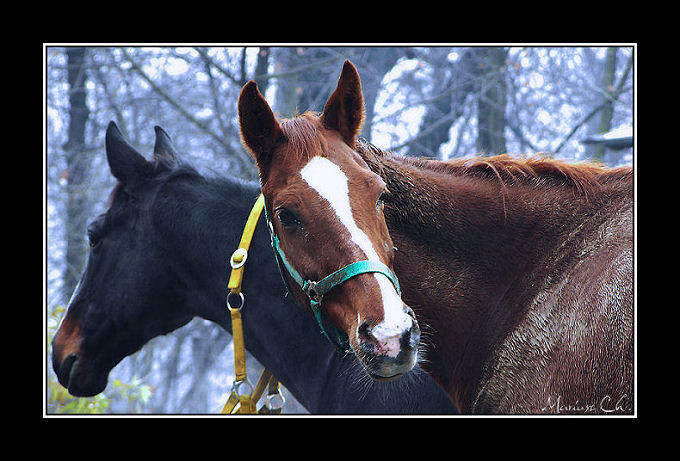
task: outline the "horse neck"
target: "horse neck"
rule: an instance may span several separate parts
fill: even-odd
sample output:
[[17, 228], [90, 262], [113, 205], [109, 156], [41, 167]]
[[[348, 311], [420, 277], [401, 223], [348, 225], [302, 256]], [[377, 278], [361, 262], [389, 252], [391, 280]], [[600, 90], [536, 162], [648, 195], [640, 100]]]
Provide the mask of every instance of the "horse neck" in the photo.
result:
[[[242, 312], [245, 345], [249, 353], [274, 375], [310, 413], [374, 413], [379, 414], [411, 412], [429, 414], [454, 412], [449, 399], [432, 381], [415, 377], [411, 385], [417, 398], [406, 392], [389, 392], [400, 389], [398, 382], [384, 389], [365, 387], [366, 383], [358, 384], [354, 381], [357, 374], [363, 374], [352, 357], [341, 357], [322, 334], [312, 316], [302, 310], [286, 292], [274, 260], [266, 225], [261, 215], [250, 247], [242, 284], [245, 302]], [[238, 246], [244, 224], [260, 189], [256, 183], [238, 183], [231, 180], [217, 182], [205, 204], [196, 208], [190, 220], [205, 232], [202, 240], [195, 242], [192, 254], [201, 256], [195, 262], [197, 266], [211, 268], [202, 274], [205, 283], [195, 282], [196, 289], [187, 295], [193, 300], [192, 313], [218, 324], [231, 333], [231, 323], [225, 304], [229, 272], [228, 261], [231, 254]], [[203, 246], [205, 251], [194, 247]]]
[[[327, 387], [328, 376], [338, 372], [342, 359], [325, 340], [312, 318], [296, 305], [290, 297], [284, 298], [286, 291], [275, 263], [265, 222], [261, 215], [249, 250], [242, 285], [245, 302], [242, 312], [244, 339], [247, 351], [278, 378], [302, 405], [313, 413], [325, 399], [333, 398], [334, 391]], [[210, 192], [203, 195], [203, 204], [196, 207], [189, 218], [195, 228], [200, 228], [203, 238], [192, 243], [193, 264], [204, 269], [188, 295], [191, 311], [195, 315], [216, 323], [232, 334], [231, 321], [225, 304], [228, 278], [230, 274], [229, 259], [233, 251], [238, 248], [244, 225], [260, 190], [257, 183], [243, 183], [229, 179], [221, 179], [211, 183]]]
[[539, 190], [521, 185], [505, 186], [497, 179], [456, 175], [446, 168], [425, 168], [415, 162], [394, 158], [368, 163], [386, 182], [390, 193], [385, 209], [387, 224], [396, 248], [395, 269], [402, 284], [404, 299], [415, 311], [422, 329], [426, 346], [424, 367], [463, 411], [477, 390], [484, 362], [517, 322], [523, 309], [542, 286], [542, 279], [556, 273], [578, 246], [570, 243], [586, 221], [593, 219], [611, 196], [591, 192], [587, 198], [568, 187]]

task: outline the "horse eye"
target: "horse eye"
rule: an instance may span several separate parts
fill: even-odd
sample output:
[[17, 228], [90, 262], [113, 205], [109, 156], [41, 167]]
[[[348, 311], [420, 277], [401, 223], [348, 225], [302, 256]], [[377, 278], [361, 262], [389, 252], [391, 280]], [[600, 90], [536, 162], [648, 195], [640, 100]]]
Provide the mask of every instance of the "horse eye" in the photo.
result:
[[296, 214], [289, 210], [284, 208], [279, 208], [277, 213], [277, 217], [282, 226], [286, 228], [293, 228], [298, 226], [301, 224], [301, 220]]
[[93, 232], [88, 232], [88, 239], [90, 248], [93, 249], [97, 247], [101, 242], [101, 240], [98, 235]]
[[386, 192], [384, 190], [379, 197], [376, 204], [376, 208], [379, 212], [380, 211], [384, 204], [384, 201], [386, 196]]
[[96, 247], [101, 243], [101, 234], [102, 218], [98, 218], [92, 222], [91, 222], [87, 229], [88, 240], [90, 248], [94, 249]]

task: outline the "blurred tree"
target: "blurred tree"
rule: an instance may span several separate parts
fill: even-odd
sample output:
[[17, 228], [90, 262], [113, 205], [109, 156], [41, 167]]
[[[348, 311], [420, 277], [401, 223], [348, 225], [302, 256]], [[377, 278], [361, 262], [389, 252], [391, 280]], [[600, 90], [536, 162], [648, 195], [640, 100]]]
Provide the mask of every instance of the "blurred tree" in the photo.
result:
[[410, 48], [385, 48], [376, 47], [372, 48], [366, 48], [359, 51], [352, 57], [362, 69], [361, 78], [361, 82], [365, 108], [365, 116], [361, 134], [366, 139], [371, 140], [371, 131], [375, 114], [375, 105], [378, 94], [382, 86], [382, 82], [386, 73], [390, 71], [401, 58], [408, 58], [412, 57], [416, 54]]
[[503, 154], [507, 152], [505, 134], [506, 123], [505, 115], [507, 95], [506, 76], [505, 70], [507, 58], [507, 50], [501, 47], [475, 48], [476, 63], [481, 70], [480, 86], [477, 97], [477, 151], [489, 155]]
[[86, 100], [87, 96], [85, 85], [87, 77], [85, 67], [87, 48], [83, 47], [71, 47], [66, 50], [67, 64], [67, 78], [69, 87], [68, 138], [66, 143], [62, 146], [66, 163], [66, 169], [61, 175], [67, 181], [66, 194], [66, 245], [65, 270], [63, 278], [63, 298], [68, 299], [75, 288], [84, 262], [84, 247], [83, 236], [88, 216], [84, 212], [87, 207], [86, 174], [89, 168], [91, 158], [86, 149], [85, 136], [85, 130], [89, 115], [89, 111]]
[[275, 111], [279, 117], [284, 118], [292, 117], [296, 114], [301, 114], [308, 110], [320, 112], [327, 98], [337, 82], [337, 75], [334, 80], [331, 76], [331, 69], [338, 67], [344, 57], [337, 49], [325, 47], [282, 47], [275, 50], [274, 57], [274, 71], [270, 78], [276, 79]]
[[466, 100], [476, 98], [480, 88], [480, 76], [484, 67], [480, 63], [480, 58], [485, 55], [474, 47], [461, 50], [460, 58], [452, 61], [449, 57], [451, 53], [451, 48], [436, 48], [420, 50], [416, 58], [428, 63], [432, 68], [432, 73], [435, 77], [432, 81], [432, 89], [428, 95], [424, 95], [422, 100], [425, 104], [425, 113], [421, 122], [419, 133], [407, 142], [408, 150], [403, 154], [419, 156], [433, 156], [440, 151], [441, 146], [449, 140], [449, 131], [453, 123], [464, 115]]
[[[598, 129], [598, 133], [604, 133], [610, 130], [613, 114], [613, 103], [614, 83], [616, 68], [616, 62], [617, 48], [613, 47], [607, 48], [604, 69], [604, 78], [602, 87], [603, 95], [603, 100], [600, 120]], [[602, 159], [605, 149], [605, 145], [599, 145], [594, 149], [593, 158], [598, 161]]]
[[[270, 47], [261, 47], [258, 52], [257, 62], [253, 78], [260, 89], [264, 94], [266, 91], [269, 83], [268, 70], [271, 52]], [[241, 65], [244, 66], [244, 63]]]
[[[605, 133], [609, 131], [613, 128], [612, 123], [616, 112], [614, 108], [626, 105], [622, 104], [623, 94], [630, 90], [632, 86], [627, 87], [633, 63], [633, 57], [632, 52], [629, 56], [619, 78], [618, 82], [614, 86], [617, 70], [617, 57], [621, 48], [611, 47], [607, 48], [604, 69], [604, 74], [602, 92], [601, 116], [598, 127], [597, 133]], [[593, 153], [593, 159], [604, 162], [605, 158], [606, 148], [604, 144], [598, 144]], [[620, 154], [612, 156], [618, 158]], [[610, 161], [616, 161], [613, 157]]]

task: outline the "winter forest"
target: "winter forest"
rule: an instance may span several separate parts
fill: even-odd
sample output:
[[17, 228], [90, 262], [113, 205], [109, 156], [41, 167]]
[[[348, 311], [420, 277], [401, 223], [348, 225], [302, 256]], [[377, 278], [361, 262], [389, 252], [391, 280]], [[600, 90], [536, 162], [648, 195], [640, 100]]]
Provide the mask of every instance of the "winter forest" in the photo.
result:
[[[519, 157], [539, 154], [574, 162], [595, 161], [612, 166], [633, 165], [635, 47], [629, 44], [614, 46], [184, 46], [70, 46], [44, 44], [44, 104], [44, 342], [45, 410], [47, 414], [84, 413], [219, 414], [234, 381], [232, 336], [213, 323], [197, 318], [176, 331], [157, 337], [112, 370], [105, 392], [94, 397], [73, 398], [58, 383], [50, 362], [50, 343], [82, 273], [88, 254], [87, 224], [106, 209], [108, 197], [116, 183], [108, 167], [104, 147], [104, 135], [109, 121], [114, 121], [130, 144], [149, 158], [154, 146], [154, 125], [162, 127], [171, 137], [182, 159], [202, 173], [229, 175], [257, 182], [257, 166], [241, 143], [237, 111], [238, 93], [247, 81], [254, 80], [278, 117], [285, 118], [308, 111], [320, 111], [335, 87], [344, 60], [351, 60], [360, 74], [365, 104], [365, 116], [361, 136], [380, 148], [409, 156], [423, 156], [441, 159], [508, 154]], [[285, 389], [285, 413], [308, 413]], [[251, 355], [247, 357], [249, 377], [255, 381], [262, 368]]]

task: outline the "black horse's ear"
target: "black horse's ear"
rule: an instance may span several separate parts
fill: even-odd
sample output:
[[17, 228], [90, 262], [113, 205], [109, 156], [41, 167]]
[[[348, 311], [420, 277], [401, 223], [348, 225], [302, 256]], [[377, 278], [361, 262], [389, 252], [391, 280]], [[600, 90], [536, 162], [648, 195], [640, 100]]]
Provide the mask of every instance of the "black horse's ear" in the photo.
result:
[[176, 163], [178, 158], [176, 149], [169, 135], [159, 126], [154, 126], [156, 136], [153, 156], [154, 160], [159, 160], [168, 163]]
[[145, 174], [148, 170], [149, 163], [124, 139], [122, 134], [114, 122], [112, 120], [107, 127], [105, 139], [106, 152], [107, 158], [112, 173], [122, 184], [129, 184], [133, 183]]

